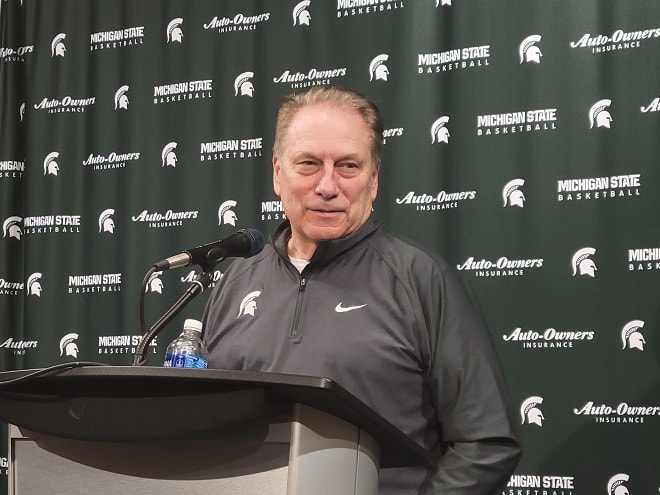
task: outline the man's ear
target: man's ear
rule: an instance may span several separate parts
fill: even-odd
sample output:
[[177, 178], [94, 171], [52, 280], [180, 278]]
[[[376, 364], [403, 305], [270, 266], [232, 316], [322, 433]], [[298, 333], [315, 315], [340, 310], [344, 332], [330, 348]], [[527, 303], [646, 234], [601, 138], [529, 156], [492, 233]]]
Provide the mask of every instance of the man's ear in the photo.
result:
[[281, 169], [280, 165], [279, 165], [277, 156], [274, 155], [272, 158], [273, 174], [273, 188], [275, 193], [279, 198], [280, 194], [279, 176]]
[[371, 198], [372, 202], [376, 199], [378, 191], [379, 177], [380, 166], [380, 162], [378, 162], [374, 167], [374, 174], [372, 178], [371, 194]]

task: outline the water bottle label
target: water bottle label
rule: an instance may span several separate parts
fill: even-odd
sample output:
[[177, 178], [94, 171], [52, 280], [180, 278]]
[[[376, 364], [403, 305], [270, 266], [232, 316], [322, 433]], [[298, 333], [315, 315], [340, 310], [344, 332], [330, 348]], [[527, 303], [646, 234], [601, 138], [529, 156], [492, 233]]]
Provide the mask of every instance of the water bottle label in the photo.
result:
[[208, 361], [202, 357], [188, 354], [168, 354], [165, 355], [164, 367], [185, 368], [208, 368]]

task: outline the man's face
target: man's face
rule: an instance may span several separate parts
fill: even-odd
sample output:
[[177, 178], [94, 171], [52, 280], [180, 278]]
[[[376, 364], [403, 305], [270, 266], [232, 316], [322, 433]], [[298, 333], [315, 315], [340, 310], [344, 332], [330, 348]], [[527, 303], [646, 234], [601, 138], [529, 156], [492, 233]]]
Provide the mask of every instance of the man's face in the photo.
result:
[[284, 210], [291, 224], [293, 234], [288, 246], [300, 254], [311, 256], [319, 241], [341, 238], [354, 232], [365, 223], [371, 212], [372, 202], [376, 198], [378, 186], [378, 165], [373, 163], [371, 151], [369, 130], [361, 115], [354, 109], [338, 107], [328, 103], [305, 106], [296, 113], [283, 140], [279, 156], [273, 156], [273, 172], [274, 190], [282, 201]]

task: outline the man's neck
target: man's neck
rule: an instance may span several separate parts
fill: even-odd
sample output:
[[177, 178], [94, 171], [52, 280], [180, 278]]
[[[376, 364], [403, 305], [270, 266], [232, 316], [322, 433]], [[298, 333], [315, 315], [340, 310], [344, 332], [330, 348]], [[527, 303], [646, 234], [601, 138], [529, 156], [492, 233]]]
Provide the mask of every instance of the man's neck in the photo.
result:
[[287, 246], [287, 252], [288, 256], [295, 258], [310, 261], [318, 245], [318, 243], [312, 241], [304, 242], [295, 239], [293, 235], [288, 239]]

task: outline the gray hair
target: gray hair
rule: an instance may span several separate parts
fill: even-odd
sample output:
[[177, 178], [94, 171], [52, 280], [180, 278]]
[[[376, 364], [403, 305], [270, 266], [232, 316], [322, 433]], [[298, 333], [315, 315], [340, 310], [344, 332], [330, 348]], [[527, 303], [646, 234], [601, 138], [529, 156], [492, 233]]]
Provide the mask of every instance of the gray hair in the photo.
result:
[[276, 126], [273, 150], [274, 155], [279, 155], [282, 151], [282, 143], [292, 121], [297, 112], [304, 107], [317, 104], [330, 103], [342, 107], [355, 109], [361, 114], [370, 131], [372, 156], [375, 166], [380, 165], [383, 142], [384, 123], [381, 115], [376, 105], [362, 94], [349, 89], [331, 86], [317, 86], [303, 92], [289, 94], [282, 99], [276, 114]]

